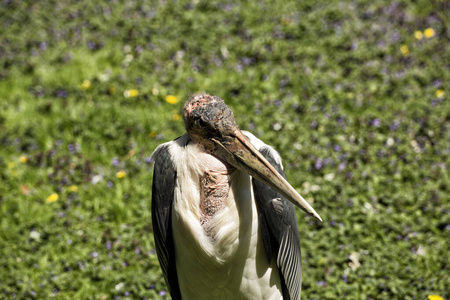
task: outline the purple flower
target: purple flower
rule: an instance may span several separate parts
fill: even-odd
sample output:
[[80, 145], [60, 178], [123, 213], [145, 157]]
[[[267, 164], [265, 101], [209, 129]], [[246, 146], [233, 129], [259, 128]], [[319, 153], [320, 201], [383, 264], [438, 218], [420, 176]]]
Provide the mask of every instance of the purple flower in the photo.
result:
[[60, 98], [66, 98], [68, 96], [68, 92], [62, 89], [60, 89], [56, 91], [56, 96]]
[[119, 161], [117, 157], [114, 157], [112, 161], [112, 165], [115, 167], [117, 167], [119, 165]]
[[159, 293], [160, 296], [162, 296], [166, 295], [167, 292], [165, 290], [161, 290]]
[[323, 166], [323, 162], [321, 158], [318, 158], [315, 163], [315, 168], [316, 170], [320, 170]]
[[90, 50], [97, 50], [103, 47], [99, 44], [95, 42], [89, 41], [87, 45]]
[[442, 83], [441, 80], [436, 80], [434, 81], [433, 82], [433, 86], [436, 88], [440, 87]]
[[243, 57], [242, 60], [243, 65], [247, 66], [252, 64], [254, 59], [246, 57]]
[[391, 37], [391, 41], [394, 42], [398, 41], [400, 37], [400, 34], [398, 32], [394, 32]]
[[389, 128], [391, 131], [394, 131], [398, 129], [400, 125], [400, 121], [396, 120], [393, 122], [394, 123], [390, 125]]
[[381, 124], [380, 120], [377, 118], [375, 118], [372, 122], [372, 126], [377, 127], [379, 127]]
[[47, 42], [43, 41], [39, 44], [39, 48], [43, 51], [45, 51], [47, 48]]
[[319, 286], [326, 286], [326, 282], [322, 281], [318, 281], [316, 284]]
[[98, 252], [94, 251], [95, 252], [91, 253], [91, 257], [95, 258], [94, 259], [98, 257]]
[[106, 247], [109, 251], [110, 250], [112, 246], [110, 242], [108, 240], [106, 243]]
[[341, 147], [338, 145], [334, 145], [333, 148], [335, 152], [340, 152], [341, 151]]
[[77, 144], [70, 144], [68, 145], [68, 149], [71, 153], [75, 153], [79, 151], [80, 146]]
[[145, 163], [149, 164], [153, 162], [152, 158], [149, 156], [145, 158]]
[[282, 88], [286, 87], [289, 83], [289, 79], [287, 78], [285, 78], [281, 80], [280, 83], [280, 87]]

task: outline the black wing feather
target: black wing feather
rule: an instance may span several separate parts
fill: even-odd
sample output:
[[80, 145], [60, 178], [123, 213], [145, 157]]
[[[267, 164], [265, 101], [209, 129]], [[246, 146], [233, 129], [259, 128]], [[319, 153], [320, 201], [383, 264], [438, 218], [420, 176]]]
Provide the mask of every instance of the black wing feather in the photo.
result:
[[152, 190], [152, 221], [156, 248], [158, 259], [162, 269], [170, 294], [174, 300], [182, 299], [179, 287], [176, 269], [175, 258], [175, 252], [172, 232], [171, 219], [171, 210], [174, 197], [174, 192], [176, 183], [177, 173], [169, 150], [170, 144], [164, 144], [156, 149], [152, 156], [155, 162], [154, 168]]
[[[300, 240], [295, 210], [294, 205], [283, 196], [270, 187], [253, 178], [253, 187], [258, 211], [262, 237], [265, 249], [269, 262], [275, 255], [282, 280], [283, 296], [283, 300], [300, 300], [301, 288], [301, 261]], [[260, 152], [274, 167], [285, 179], [286, 177], [281, 165], [278, 163], [272, 153], [274, 150], [268, 147], [261, 147]]]

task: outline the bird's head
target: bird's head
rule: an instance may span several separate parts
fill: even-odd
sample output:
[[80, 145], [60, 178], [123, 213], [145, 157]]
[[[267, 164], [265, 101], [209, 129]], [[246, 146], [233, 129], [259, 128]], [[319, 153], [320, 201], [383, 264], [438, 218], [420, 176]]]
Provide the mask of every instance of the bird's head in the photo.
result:
[[203, 145], [210, 151], [214, 149], [214, 139], [226, 139], [231, 137], [233, 132], [239, 129], [238, 128], [231, 110], [220, 97], [208, 95], [209, 94], [194, 94], [186, 102], [183, 115], [186, 129], [193, 140]]
[[192, 95], [185, 104], [183, 115], [186, 129], [192, 140], [204, 146], [208, 152], [229, 164], [245, 172], [275, 189], [295, 205], [320, 220], [322, 219], [315, 211], [275, 169], [241, 132], [236, 123], [232, 111], [220, 97], [201, 93]]

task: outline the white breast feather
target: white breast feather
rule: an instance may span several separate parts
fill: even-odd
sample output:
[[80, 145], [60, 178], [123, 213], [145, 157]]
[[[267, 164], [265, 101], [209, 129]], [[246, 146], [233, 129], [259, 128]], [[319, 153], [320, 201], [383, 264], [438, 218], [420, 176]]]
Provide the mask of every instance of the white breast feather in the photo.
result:
[[[201, 216], [200, 201], [200, 187], [201, 177], [207, 168], [199, 153], [205, 151], [197, 144], [190, 142], [185, 148], [178, 146], [184, 142], [180, 138], [179, 143], [174, 143], [170, 149], [172, 156], [177, 158], [174, 161], [178, 176], [175, 194], [174, 215], [187, 231], [185, 233], [195, 238], [196, 246], [200, 247], [211, 259], [215, 259], [218, 263], [222, 262], [227, 256], [232, 255], [233, 247], [233, 241], [237, 240], [239, 222], [236, 222], [236, 218], [231, 217], [235, 214], [236, 206], [231, 204], [234, 200], [233, 194], [228, 197], [225, 204], [225, 208], [218, 212], [208, 223], [211, 224], [209, 228], [215, 238], [213, 242], [209, 236], [207, 236], [199, 221]], [[232, 194], [231, 188], [229, 193]]]

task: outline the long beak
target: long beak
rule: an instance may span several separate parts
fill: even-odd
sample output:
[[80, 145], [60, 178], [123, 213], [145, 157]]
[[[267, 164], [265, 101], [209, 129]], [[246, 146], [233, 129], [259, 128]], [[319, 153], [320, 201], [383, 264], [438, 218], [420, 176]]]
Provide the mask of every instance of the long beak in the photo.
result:
[[298, 207], [319, 220], [322, 221], [321, 217], [317, 213], [303, 197], [298, 193], [245, 137], [239, 129], [236, 129], [233, 134], [234, 135], [232, 139], [223, 143], [221, 141], [214, 139], [213, 140], [217, 147], [216, 149], [218, 156], [235, 167], [246, 172], [260, 181], [270, 186], [281, 194]]

